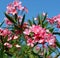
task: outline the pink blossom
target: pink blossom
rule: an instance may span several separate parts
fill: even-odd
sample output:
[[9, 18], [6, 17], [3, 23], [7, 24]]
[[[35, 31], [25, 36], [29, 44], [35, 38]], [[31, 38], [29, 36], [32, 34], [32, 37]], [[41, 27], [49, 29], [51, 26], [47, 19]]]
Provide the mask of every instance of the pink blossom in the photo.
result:
[[8, 3], [7, 10], [11, 10], [13, 6], [11, 2], [9, 5]]
[[5, 18], [5, 21], [7, 25], [12, 25], [12, 23], [9, 19]]
[[44, 38], [42, 38], [37, 42], [40, 43], [44, 44], [45, 42]]
[[24, 17], [20, 15], [19, 17], [18, 15], [18, 19], [22, 19]]
[[12, 45], [10, 43], [6, 42], [5, 44], [4, 42], [4, 46], [9, 47], [7, 48], [12, 48]]
[[13, 15], [17, 14], [17, 10], [13, 7], [12, 6], [10, 10], [10, 8], [8, 9], [7, 9], [6, 13], [8, 14], [12, 14]]
[[50, 24], [54, 24], [54, 19], [50, 18], [47, 18], [47, 20]]
[[9, 35], [7, 41], [13, 40], [12, 39], [12, 37], [10, 36]]
[[21, 6], [23, 5], [18, 5], [17, 8], [19, 10], [23, 10], [25, 8]]
[[60, 28], [60, 14], [51, 18], [47, 18], [48, 22], [51, 24], [57, 23], [56, 24], [57, 28]]
[[10, 13], [14, 15], [17, 14], [17, 10], [14, 8], [12, 8]]
[[60, 24], [57, 24], [57, 28], [60, 28]]
[[55, 45], [56, 39], [55, 41], [55, 36], [52, 35], [50, 38], [50, 40], [48, 40], [49, 45]]
[[14, 39], [18, 39], [18, 35], [14, 35], [13, 38]]
[[41, 28], [42, 29], [38, 24], [37, 26], [33, 25], [32, 26], [31, 28], [30, 28], [32, 32], [34, 32], [36, 35], [39, 31], [40, 33]]
[[14, 7], [16, 7], [20, 5], [21, 5], [22, 2], [20, 2], [17, 0], [13, 2]]
[[[25, 29], [24, 33], [27, 37], [26, 38], [28, 47], [29, 46], [31, 46], [32, 44], [32, 46], [37, 43], [43, 44], [48, 43], [48, 45], [54, 45], [55, 43], [55, 36], [50, 33], [49, 30], [46, 29], [41, 27], [42, 26], [37, 25], [33, 25], [31, 26], [27, 29]], [[30, 33], [31, 32], [33, 33], [33, 35], [32, 37]], [[28, 31], [30, 30], [30, 32]], [[30, 34], [30, 38], [29, 36]]]
[[30, 37], [27, 41], [27, 45], [33, 47], [34, 46], [34, 42]]
[[25, 7], [24, 8], [24, 12], [25, 10], [27, 14], [28, 13], [28, 9]]
[[11, 31], [6, 28], [6, 29], [3, 30], [2, 35], [2, 36], [6, 37], [4, 36], [9, 36], [11, 33]]
[[0, 28], [0, 35], [2, 35], [3, 30], [4, 29]]
[[7, 9], [6, 13], [8, 14], [12, 14], [13, 15], [17, 14], [19, 10], [22, 10], [23, 12], [23, 10], [27, 12], [28, 12], [28, 9], [27, 8], [22, 6], [22, 4], [19, 0], [15, 0], [12, 4], [11, 2], [7, 7]]
[[25, 29], [25, 31], [23, 33], [27, 35], [29, 35], [31, 31], [32, 30]]

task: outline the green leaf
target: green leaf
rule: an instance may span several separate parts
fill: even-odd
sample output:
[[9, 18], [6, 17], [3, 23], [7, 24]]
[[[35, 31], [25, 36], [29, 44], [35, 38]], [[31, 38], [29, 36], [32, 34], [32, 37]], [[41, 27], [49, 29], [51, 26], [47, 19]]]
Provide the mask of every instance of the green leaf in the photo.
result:
[[33, 24], [36, 25], [36, 24], [34, 20], [34, 17], [33, 19]]
[[45, 21], [47, 17], [47, 13], [46, 13], [42, 22], [44, 22]]
[[32, 27], [32, 23], [33, 24], [31, 20], [28, 20], [28, 22]]
[[57, 55], [56, 49], [55, 48], [51, 48], [49, 45], [48, 47], [51, 52], [55, 52]]
[[22, 19], [21, 26], [22, 28], [25, 18], [25, 14], [24, 14]]
[[59, 49], [60, 47], [60, 43], [56, 38], [56, 44]]
[[8, 55], [4, 53], [3, 58], [8, 58]]
[[15, 28], [15, 29], [20, 30], [21, 30], [23, 29], [14, 24]]
[[12, 17], [5, 13], [5, 15], [11, 22], [15, 24], [16, 22]]
[[17, 20], [17, 16], [18, 18], [17, 14], [13, 15], [15, 16], [15, 20]]
[[42, 27], [42, 16], [40, 15], [38, 15], [37, 19], [38, 17], [38, 25], [41, 25]]
[[4, 21], [0, 24], [0, 27], [3, 25]]
[[12, 58], [16, 58], [15, 54], [13, 57], [12, 55]]
[[35, 58], [33, 54], [29, 54], [29, 58]]
[[41, 50], [36, 50], [36, 45], [33, 49], [34, 54], [35, 53], [37, 53]]
[[43, 23], [43, 27], [45, 27], [45, 29], [48, 25], [48, 22], [44, 22], [46, 23]]
[[41, 24], [41, 20], [39, 14], [38, 17], [38, 25]]
[[60, 35], [60, 32], [53, 32], [53, 34]]
[[46, 29], [50, 29], [48, 30], [53, 33], [54, 29], [53, 27], [50, 27]]

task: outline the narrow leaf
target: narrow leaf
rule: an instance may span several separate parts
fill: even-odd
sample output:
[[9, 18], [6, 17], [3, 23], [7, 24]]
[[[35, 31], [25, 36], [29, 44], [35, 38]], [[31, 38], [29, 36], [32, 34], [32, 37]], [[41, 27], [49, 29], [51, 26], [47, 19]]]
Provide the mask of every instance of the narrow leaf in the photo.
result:
[[4, 21], [0, 24], [0, 27], [3, 25]]
[[36, 24], [34, 20], [34, 17], [33, 20], [33, 24], [37, 25]]
[[56, 38], [56, 44], [59, 49], [60, 47], [60, 43]]
[[31, 20], [28, 20], [28, 22], [32, 27], [32, 23], [33, 24]]
[[25, 18], [25, 13], [22, 19], [21, 26], [22, 28]]
[[46, 13], [42, 22], [44, 22], [46, 20], [47, 14], [48, 13]]
[[12, 23], [16, 23], [16, 22], [12, 17], [5, 13], [5, 15]]

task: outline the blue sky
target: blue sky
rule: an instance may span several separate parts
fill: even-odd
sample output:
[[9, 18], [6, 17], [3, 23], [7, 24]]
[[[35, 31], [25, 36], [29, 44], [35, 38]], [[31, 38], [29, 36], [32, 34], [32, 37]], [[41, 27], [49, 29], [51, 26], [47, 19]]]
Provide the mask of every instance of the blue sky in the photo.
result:
[[[27, 15], [26, 14], [26, 19], [30, 18], [35, 17], [39, 14], [37, 13], [47, 12], [49, 17], [50, 17], [60, 14], [60, 0], [21, 0], [23, 5], [27, 7], [29, 11]], [[4, 12], [6, 11], [6, 7], [8, 4], [9, 3], [13, 1], [14, 0], [1, 0], [0, 3], [0, 20], [2, 20], [4, 17]], [[0, 21], [0, 22], [1, 22], [2, 21]]]
[[[60, 0], [21, 0], [22, 4], [27, 7], [29, 12], [28, 13], [27, 15], [26, 13], [26, 20], [30, 18], [31, 20], [33, 16], [34, 17], [35, 17], [39, 14], [37, 13], [47, 12], [49, 17], [50, 17], [60, 14]], [[0, 23], [4, 18], [4, 12], [6, 11], [6, 7], [8, 4], [9, 3], [15, 0], [1, 0], [0, 3]], [[59, 37], [58, 36], [58, 38], [59, 38]]]

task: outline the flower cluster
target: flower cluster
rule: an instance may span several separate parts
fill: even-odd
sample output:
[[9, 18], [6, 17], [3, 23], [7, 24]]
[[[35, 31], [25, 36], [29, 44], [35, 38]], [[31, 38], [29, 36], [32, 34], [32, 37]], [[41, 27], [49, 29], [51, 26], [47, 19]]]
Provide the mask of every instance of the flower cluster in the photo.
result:
[[15, 0], [12, 4], [11, 2], [7, 7], [7, 9], [6, 13], [14, 15], [18, 13], [18, 11], [22, 10], [28, 12], [27, 8], [22, 6], [22, 2], [19, 2], [19, 0]]
[[44, 45], [46, 43], [48, 43], [48, 45], [55, 46], [55, 36], [50, 33], [49, 31], [44, 28], [40, 27], [42, 26], [37, 25], [33, 25], [27, 29], [26, 28], [24, 32], [25, 36], [25, 37], [27, 41], [27, 45], [32, 47], [37, 43]]
[[[13, 35], [12, 31], [10, 31], [9, 29], [6, 28], [6, 29], [2, 29], [0, 28], [0, 36], [4, 37], [3, 42], [4, 42], [4, 46], [8, 47], [8, 48], [12, 48], [12, 44], [10, 44], [11, 42], [8, 41], [17, 40], [18, 39], [18, 35], [15, 34]], [[6, 39], [6, 37], [8, 38]], [[4, 41], [4, 40], [6, 40]], [[6, 41], [6, 42], [5, 42]]]
[[52, 18], [47, 18], [48, 22], [51, 24], [57, 23], [56, 24], [58, 29], [59, 27], [60, 29], [60, 13], [59, 15], [55, 16]]

